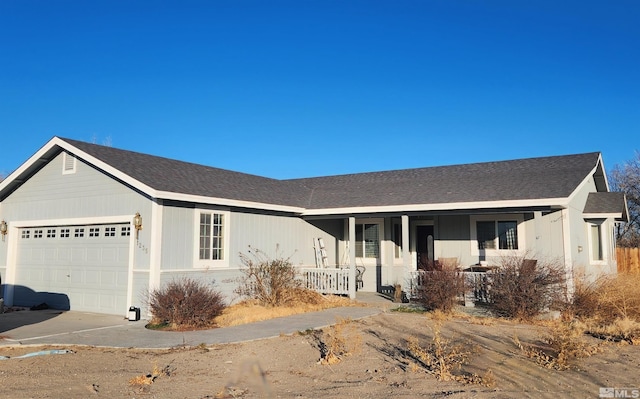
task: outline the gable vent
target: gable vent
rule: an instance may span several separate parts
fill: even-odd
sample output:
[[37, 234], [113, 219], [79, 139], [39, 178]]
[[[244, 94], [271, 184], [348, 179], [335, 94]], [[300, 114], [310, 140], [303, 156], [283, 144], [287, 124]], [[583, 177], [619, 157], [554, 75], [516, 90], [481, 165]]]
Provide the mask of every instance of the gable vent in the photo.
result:
[[63, 158], [63, 174], [70, 174], [75, 173], [76, 169], [76, 157], [73, 155], [65, 152]]

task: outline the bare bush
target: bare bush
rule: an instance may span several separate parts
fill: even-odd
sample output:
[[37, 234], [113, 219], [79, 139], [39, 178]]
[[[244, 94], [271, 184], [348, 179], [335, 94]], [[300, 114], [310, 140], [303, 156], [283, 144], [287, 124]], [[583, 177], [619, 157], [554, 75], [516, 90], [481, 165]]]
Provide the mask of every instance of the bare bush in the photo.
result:
[[239, 295], [256, 301], [263, 306], [282, 306], [292, 302], [301, 296], [301, 291], [303, 291], [302, 282], [298, 277], [298, 272], [291, 262], [289, 258], [278, 257], [272, 260], [265, 252], [250, 247], [248, 254], [241, 253], [240, 258], [243, 265], [242, 274], [238, 281], [238, 286], [235, 291]]
[[456, 381], [466, 383], [472, 383], [487, 386], [491, 386], [495, 385], [495, 379], [491, 370], [488, 370], [484, 376], [461, 372], [464, 365], [468, 364], [471, 358], [479, 352], [479, 348], [469, 343], [454, 343], [449, 339], [443, 337], [441, 333], [442, 322], [436, 321], [431, 328], [433, 332], [433, 340], [428, 344], [424, 345], [415, 337], [408, 337], [407, 344], [408, 354], [419, 363], [412, 368], [416, 371], [421, 368], [434, 375], [439, 381]]
[[325, 365], [330, 365], [338, 363], [345, 357], [356, 353], [360, 350], [362, 343], [362, 337], [359, 331], [349, 318], [344, 319], [338, 319], [335, 325], [323, 331], [321, 335], [317, 335], [316, 337], [320, 352], [321, 357], [319, 363]]
[[225, 306], [222, 294], [201, 281], [188, 278], [182, 278], [171, 281], [159, 289], [153, 290], [150, 294], [149, 305], [153, 318], [152, 324], [166, 324], [173, 328], [181, 329], [192, 328], [203, 328], [211, 325], [215, 317], [221, 314]]
[[560, 262], [532, 260], [521, 256], [503, 257], [499, 268], [491, 274], [491, 287], [489, 301], [493, 312], [499, 316], [513, 318], [530, 319], [551, 308], [553, 304], [565, 302], [566, 295], [565, 276], [565, 266]]
[[453, 268], [443, 268], [440, 270], [424, 271], [419, 278], [421, 279], [417, 294], [417, 302], [428, 310], [439, 310], [446, 313], [451, 312], [458, 302], [461, 295], [464, 295], [465, 287], [464, 277]]

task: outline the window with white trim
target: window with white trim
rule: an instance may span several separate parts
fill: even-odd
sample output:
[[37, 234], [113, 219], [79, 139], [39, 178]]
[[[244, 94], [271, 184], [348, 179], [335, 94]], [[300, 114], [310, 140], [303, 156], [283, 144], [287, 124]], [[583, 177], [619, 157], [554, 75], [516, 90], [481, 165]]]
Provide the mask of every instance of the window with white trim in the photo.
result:
[[30, 237], [30, 230], [22, 230], [21, 234], [21, 238], [24, 239], [29, 239]]
[[84, 237], [84, 228], [75, 228], [74, 233], [74, 237], [76, 238], [80, 238]]
[[355, 228], [355, 234], [356, 238], [355, 247], [356, 257], [361, 258], [380, 258], [380, 241], [379, 237], [380, 225], [375, 223], [364, 223], [362, 224], [356, 223]]
[[104, 237], [115, 237], [116, 235], [116, 227], [105, 227]]
[[214, 267], [226, 266], [228, 262], [227, 258], [229, 222], [229, 212], [219, 211], [196, 210], [195, 214], [196, 236], [195, 258], [198, 266], [203, 267], [215, 266]]
[[43, 230], [41, 229], [37, 229], [35, 230], [34, 231], [34, 238], [42, 238], [43, 236]]
[[121, 227], [121, 237], [130, 236], [131, 228], [130, 226], [125, 226]]
[[55, 238], [56, 236], [56, 229], [48, 229], [47, 232], [47, 238]]
[[588, 222], [589, 236], [590, 257], [591, 261], [595, 261], [596, 262], [605, 260], [603, 245], [602, 222]]
[[60, 229], [60, 237], [63, 238], [69, 238], [70, 236], [70, 229], [68, 228], [64, 228]]
[[394, 247], [394, 258], [399, 259], [403, 257], [402, 250], [402, 224], [395, 222], [393, 224], [393, 232], [392, 230], [393, 238], [392, 236]]
[[524, 223], [522, 215], [502, 215], [490, 216], [471, 216], [470, 221], [472, 248], [472, 254], [477, 255], [482, 251], [487, 254], [499, 255], [503, 251], [518, 251], [525, 247], [523, 241], [524, 236], [523, 227]]
[[476, 221], [476, 233], [478, 249], [480, 249], [518, 250], [518, 240], [517, 221]]
[[90, 228], [89, 229], [89, 237], [99, 237], [100, 235], [100, 228], [98, 227], [92, 227]]

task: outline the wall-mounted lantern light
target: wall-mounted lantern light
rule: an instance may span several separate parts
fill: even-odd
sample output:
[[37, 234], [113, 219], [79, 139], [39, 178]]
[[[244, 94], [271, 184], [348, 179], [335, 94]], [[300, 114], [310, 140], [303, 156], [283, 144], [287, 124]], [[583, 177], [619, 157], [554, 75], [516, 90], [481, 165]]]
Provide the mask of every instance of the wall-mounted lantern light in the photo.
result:
[[142, 218], [139, 212], [136, 212], [135, 217], [134, 215], [133, 222], [134, 228], [136, 231], [136, 240], [138, 240], [139, 232], [143, 227], [142, 222]]
[[2, 241], [5, 241], [5, 236], [6, 236], [8, 232], [8, 228], [7, 224], [5, 220], [2, 220], [0, 223], [0, 234], [2, 237]]

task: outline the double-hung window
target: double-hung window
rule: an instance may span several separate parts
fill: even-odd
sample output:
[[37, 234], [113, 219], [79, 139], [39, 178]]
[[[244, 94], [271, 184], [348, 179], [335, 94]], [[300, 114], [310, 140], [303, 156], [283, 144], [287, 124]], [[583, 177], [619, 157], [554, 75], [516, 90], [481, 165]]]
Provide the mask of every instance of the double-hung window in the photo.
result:
[[380, 258], [380, 243], [379, 236], [380, 224], [355, 224], [355, 233], [356, 239], [355, 246], [356, 258]]
[[196, 217], [197, 233], [196, 237], [197, 241], [196, 258], [200, 267], [217, 266], [224, 266], [227, 256], [228, 226], [229, 212], [213, 211], [196, 210]]

